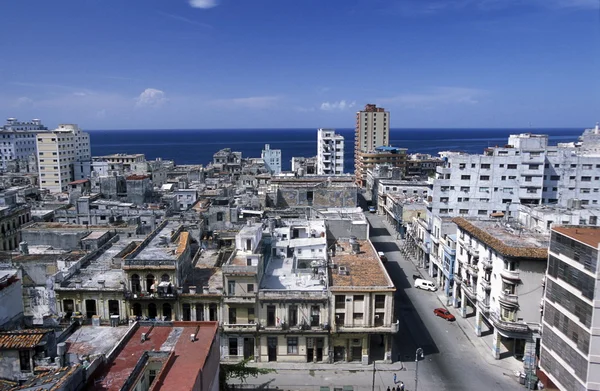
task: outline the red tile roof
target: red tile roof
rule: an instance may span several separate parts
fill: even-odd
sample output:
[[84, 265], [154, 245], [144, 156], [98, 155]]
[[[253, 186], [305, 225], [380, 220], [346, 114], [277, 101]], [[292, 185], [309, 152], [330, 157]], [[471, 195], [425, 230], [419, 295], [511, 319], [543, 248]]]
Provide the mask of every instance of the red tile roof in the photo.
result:
[[142, 180], [150, 177], [146, 175], [133, 174], [133, 175], [128, 176], [127, 175], [126, 180]]
[[28, 348], [31, 349], [37, 346], [41, 341], [46, 333], [47, 333], [51, 330], [37, 329], [31, 329], [27, 330], [20, 330], [1, 332], [0, 335], [0, 349], [6, 350], [19, 349], [24, 349]]
[[89, 182], [89, 179], [79, 179], [81, 180], [76, 180], [69, 183], [69, 185], [72, 185], [81, 184]]
[[[148, 351], [160, 351], [163, 344], [171, 346], [173, 336], [177, 334], [177, 339], [174, 345], [173, 354], [166, 366], [162, 368], [161, 372], [165, 372], [157, 380], [163, 383], [157, 386], [162, 390], [191, 390], [196, 382], [198, 374], [202, 371], [212, 343], [218, 331], [218, 322], [173, 322], [172, 324], [166, 323], [162, 324], [158, 323], [151, 330], [148, 339], [141, 343], [141, 333], [148, 333], [150, 326], [141, 326], [131, 336], [117, 356], [102, 372], [94, 376], [97, 381], [88, 384], [89, 390], [116, 391], [120, 390], [131, 374], [143, 354]], [[199, 325], [197, 336], [193, 343], [190, 339], [190, 335], [195, 333]], [[179, 333], [172, 333], [176, 327], [182, 329]], [[220, 359], [217, 354], [216, 360]]]

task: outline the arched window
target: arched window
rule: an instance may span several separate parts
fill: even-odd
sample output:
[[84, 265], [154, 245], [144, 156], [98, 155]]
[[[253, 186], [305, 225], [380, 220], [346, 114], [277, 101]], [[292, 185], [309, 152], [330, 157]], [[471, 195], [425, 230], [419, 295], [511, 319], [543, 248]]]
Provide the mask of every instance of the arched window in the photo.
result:
[[141, 291], [141, 287], [140, 278], [138, 274], [133, 274], [131, 277], [131, 289], [133, 293], [140, 293]]
[[155, 285], [154, 287], [155, 279], [154, 275], [150, 274], [149, 273], [146, 277], [146, 286], [147, 290], [149, 293], [153, 293], [155, 290]]

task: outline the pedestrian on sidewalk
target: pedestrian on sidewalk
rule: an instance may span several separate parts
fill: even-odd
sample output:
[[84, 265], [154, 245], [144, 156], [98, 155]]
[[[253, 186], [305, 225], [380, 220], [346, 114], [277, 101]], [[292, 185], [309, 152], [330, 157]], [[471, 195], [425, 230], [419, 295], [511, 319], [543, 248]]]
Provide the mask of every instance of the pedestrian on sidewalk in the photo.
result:
[[401, 380], [400, 382], [399, 391], [405, 391], [405, 387], [403, 382]]
[[395, 372], [393, 376], [394, 384], [394, 385], [397, 384], [397, 375]]

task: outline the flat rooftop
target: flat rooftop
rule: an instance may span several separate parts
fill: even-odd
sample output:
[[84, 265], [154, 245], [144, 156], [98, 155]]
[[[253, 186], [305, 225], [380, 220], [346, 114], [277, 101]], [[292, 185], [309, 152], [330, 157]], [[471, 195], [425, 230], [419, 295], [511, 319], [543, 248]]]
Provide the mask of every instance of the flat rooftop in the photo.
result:
[[[368, 240], [356, 240], [360, 247], [359, 253], [353, 253], [351, 244], [346, 241], [337, 241], [335, 255], [331, 259], [331, 263], [337, 265], [337, 269], [331, 269], [331, 290], [359, 289], [388, 289], [395, 290], [394, 285], [377, 254]], [[347, 274], [340, 274], [340, 267], [344, 267], [347, 271]]]
[[509, 257], [547, 259], [547, 250], [549, 243], [549, 236], [528, 230], [513, 227], [506, 225], [504, 221], [499, 219], [467, 219], [458, 217], [452, 220], [460, 228], [501, 254]]
[[575, 240], [597, 249], [600, 242], [600, 227], [576, 226], [554, 226], [552, 230], [562, 234], [571, 238]]
[[[165, 225], [148, 243], [144, 244], [139, 253], [138, 253], [130, 259], [138, 261], [143, 260], [177, 260], [179, 256], [178, 250], [179, 248], [179, 240], [172, 242], [170, 241], [171, 235], [179, 228], [180, 223], [176, 221], [168, 220]], [[165, 245], [160, 243], [165, 239], [161, 239], [161, 237], [166, 237], [167, 244]], [[187, 235], [187, 232], [183, 232], [179, 235]]]
[[317, 273], [313, 273], [313, 268], [298, 269], [298, 260], [294, 261], [292, 257], [272, 257], [262, 278], [261, 285], [261, 289], [268, 290], [312, 291], [315, 292], [324, 292], [327, 288], [327, 275], [326, 260], [315, 260]]
[[113, 244], [105, 250], [91, 258], [89, 263], [64, 281], [61, 284], [57, 289], [75, 289], [98, 290], [124, 290], [126, 279], [124, 271], [120, 268], [116, 268], [112, 263], [113, 258], [129, 244], [129, 241], [121, 240]]
[[[167, 371], [160, 388], [166, 390], [188, 390], [193, 389], [197, 374], [203, 369], [218, 330], [218, 322], [166, 322], [164, 323], [156, 323], [152, 326], [143, 325], [138, 328], [125, 343], [118, 356], [111, 362], [107, 364], [105, 369], [96, 376], [96, 380], [90, 390], [119, 391], [132, 373], [138, 362], [146, 352], [173, 352], [173, 359], [169, 366], [161, 369]], [[147, 341], [141, 342], [141, 333], [147, 333]], [[190, 338], [190, 334], [196, 334], [196, 339], [192, 342]]]
[[[119, 327], [97, 326], [82, 326], [77, 330], [65, 341], [67, 346], [67, 354], [71, 363], [76, 362], [84, 356], [96, 356], [109, 353], [123, 336], [126, 334], [129, 328], [125, 326]], [[69, 357], [70, 354], [74, 356]]]

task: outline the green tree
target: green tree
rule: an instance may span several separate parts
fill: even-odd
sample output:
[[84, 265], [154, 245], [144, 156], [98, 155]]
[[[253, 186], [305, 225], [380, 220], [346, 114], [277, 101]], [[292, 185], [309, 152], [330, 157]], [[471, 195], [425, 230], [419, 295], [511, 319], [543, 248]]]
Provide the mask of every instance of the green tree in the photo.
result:
[[245, 383], [249, 377], [257, 377], [260, 375], [271, 373], [276, 373], [276, 370], [272, 369], [260, 368], [248, 366], [248, 364], [254, 357], [250, 357], [245, 359], [244, 359], [238, 363], [232, 364], [221, 364], [220, 375], [220, 390], [229, 390], [230, 388], [227, 383], [232, 379], [238, 379], [240, 383]]

